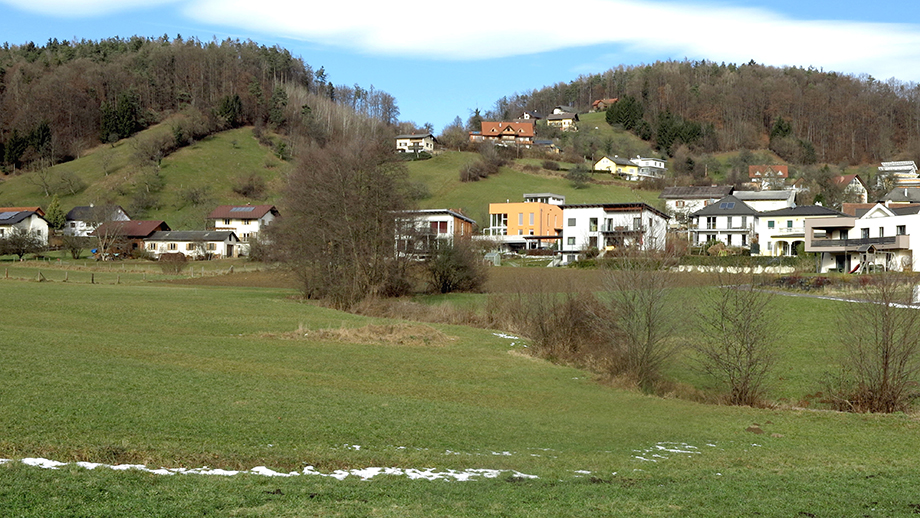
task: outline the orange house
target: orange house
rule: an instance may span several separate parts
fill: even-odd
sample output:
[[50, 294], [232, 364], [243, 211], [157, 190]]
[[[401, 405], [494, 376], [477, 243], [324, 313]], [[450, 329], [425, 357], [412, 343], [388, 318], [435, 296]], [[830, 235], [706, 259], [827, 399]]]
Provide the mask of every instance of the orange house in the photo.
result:
[[[563, 224], [562, 209], [554, 201], [560, 201], [564, 204], [564, 197], [548, 194], [536, 195], [525, 195], [525, 202], [489, 203], [490, 225], [485, 234], [498, 238], [510, 248], [526, 248], [530, 249], [543, 248], [556, 243], [560, 236]], [[556, 200], [552, 197], [561, 198]]]

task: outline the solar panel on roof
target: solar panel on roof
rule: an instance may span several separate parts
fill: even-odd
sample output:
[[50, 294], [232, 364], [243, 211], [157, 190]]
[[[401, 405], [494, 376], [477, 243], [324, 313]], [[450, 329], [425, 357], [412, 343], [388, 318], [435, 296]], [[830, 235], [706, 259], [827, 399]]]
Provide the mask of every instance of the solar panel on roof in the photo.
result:
[[723, 202], [721, 203], [720, 204], [720, 209], [730, 209], [734, 208], [735, 204], [734, 202]]
[[11, 219], [14, 215], [18, 214], [18, 212], [0, 212], [0, 220], [9, 219]]
[[255, 208], [256, 207], [232, 207], [229, 212], [252, 212]]

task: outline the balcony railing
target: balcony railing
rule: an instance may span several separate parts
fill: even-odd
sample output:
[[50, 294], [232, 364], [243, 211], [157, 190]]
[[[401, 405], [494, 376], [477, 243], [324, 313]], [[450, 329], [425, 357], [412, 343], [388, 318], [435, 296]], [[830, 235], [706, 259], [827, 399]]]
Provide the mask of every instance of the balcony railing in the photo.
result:
[[644, 226], [635, 226], [631, 227], [627, 226], [601, 225], [599, 228], [600, 232], [605, 233], [640, 233], [645, 231]]
[[831, 248], [841, 250], [855, 250], [862, 246], [874, 245], [883, 248], [907, 248], [909, 245], [909, 236], [905, 235], [893, 236], [871, 238], [849, 239], [813, 239], [809, 248], [814, 249], [818, 248], [823, 249], [827, 249]]

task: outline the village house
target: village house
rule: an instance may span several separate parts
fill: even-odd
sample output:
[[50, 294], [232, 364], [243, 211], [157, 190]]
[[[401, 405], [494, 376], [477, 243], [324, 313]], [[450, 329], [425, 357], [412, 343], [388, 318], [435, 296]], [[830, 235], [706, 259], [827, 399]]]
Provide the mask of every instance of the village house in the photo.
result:
[[606, 99], [601, 99], [595, 100], [592, 104], [592, 111], [597, 112], [602, 111], [606, 111], [607, 109], [618, 101], [618, 98], [608, 98]]
[[180, 253], [191, 259], [217, 259], [239, 257], [240, 242], [233, 231], [155, 231], [145, 239], [145, 249], [152, 256], [157, 259], [164, 254], [173, 253]]
[[538, 113], [534, 111], [524, 111], [518, 120], [528, 121], [529, 120], [539, 120], [545, 118]]
[[422, 257], [437, 247], [437, 241], [446, 241], [452, 243], [457, 239], [472, 238], [476, 221], [464, 215], [459, 211], [447, 209], [424, 209], [420, 210], [400, 211], [396, 217], [396, 248], [399, 253]]
[[847, 215], [842, 217], [818, 218], [805, 221], [805, 252], [817, 254], [817, 272], [869, 273], [881, 271], [920, 270], [920, 240], [910, 238], [920, 234], [920, 205], [892, 205], [876, 204], [869, 209], [857, 209], [857, 215]]
[[430, 133], [422, 134], [409, 134], [397, 135], [395, 138], [397, 152], [412, 153], [418, 153], [422, 152], [433, 153], [437, 142], [435, 136]]
[[682, 186], [678, 187], [667, 187], [662, 190], [659, 196], [665, 203], [665, 209], [671, 218], [671, 228], [683, 226], [688, 223], [690, 214], [705, 207], [710, 204], [717, 201], [726, 196], [730, 195], [735, 189], [731, 186]]
[[9, 237], [16, 232], [27, 232], [38, 238], [44, 246], [48, 246], [49, 236], [49, 227], [48, 223], [37, 211], [29, 210], [8, 210], [4, 209], [0, 209], [0, 239], [4, 239]]
[[668, 215], [644, 203], [599, 203], [597, 204], [562, 205], [563, 219], [562, 241], [559, 253], [559, 264], [568, 264], [577, 260], [579, 255], [588, 249], [598, 249], [602, 254], [622, 250], [659, 251], [665, 249]]
[[596, 171], [607, 171], [614, 175], [621, 177], [625, 179], [634, 178], [638, 179], [639, 171], [639, 166], [628, 159], [616, 155], [613, 157], [604, 156], [596, 162], [592, 168]]
[[690, 232], [691, 242], [696, 245], [703, 245], [709, 242], [719, 241], [730, 247], [750, 248], [752, 242], [760, 213], [734, 195], [729, 195], [690, 214]]
[[470, 132], [470, 142], [489, 142], [499, 145], [517, 145], [528, 147], [533, 144], [534, 134], [534, 126], [532, 122], [492, 122], [482, 121], [480, 132]]
[[785, 182], [788, 177], [788, 166], [782, 165], [751, 165], [749, 168], [749, 182], [754, 185], [757, 190], [770, 190], [783, 189], [785, 186]]
[[829, 208], [821, 206], [811, 205], [813, 206], [803, 206], [789, 207], [760, 213], [756, 229], [757, 241], [759, 245], [757, 253], [752, 248], [752, 255], [775, 256], [798, 256], [805, 242], [805, 222], [810, 219], [845, 217], [845, 214]]
[[565, 203], [565, 197], [551, 193], [533, 193], [523, 195], [524, 202], [489, 203], [490, 226], [483, 230], [482, 234], [501, 243], [502, 247], [509, 250], [548, 248], [556, 244], [560, 238], [562, 222], [562, 209], [559, 207]]
[[885, 185], [892, 187], [920, 187], [920, 177], [918, 177], [918, 168], [914, 161], [891, 161], [887, 162], [882, 162], [878, 169], [878, 173], [876, 179], [876, 186], [881, 187]]
[[66, 223], [64, 229], [64, 234], [70, 236], [83, 237], [87, 237], [101, 224], [107, 221], [129, 221], [130, 218], [126, 212], [121, 206], [108, 204], [97, 206], [93, 205], [85, 206], [77, 206], [71, 209], [65, 216]]
[[215, 208], [207, 217], [208, 224], [216, 230], [223, 231], [232, 231], [244, 245], [243, 256], [248, 248], [247, 243], [279, 217], [279, 212], [274, 205], [222, 205]]
[[577, 113], [554, 113], [546, 116], [546, 122], [547, 126], [556, 127], [562, 129], [563, 131], [576, 130], [577, 128], [576, 123], [580, 121]]
[[94, 237], [108, 249], [97, 251], [104, 254], [132, 254], [139, 250], [145, 250], [145, 240], [158, 231], [167, 231], [171, 229], [163, 220], [131, 220], [125, 221], [118, 220], [101, 223], [89, 236]]
[[868, 191], [864, 182], [857, 174], [851, 174], [834, 177], [835, 184], [843, 187], [844, 198], [848, 201], [858, 203], [866, 203], [868, 200]]

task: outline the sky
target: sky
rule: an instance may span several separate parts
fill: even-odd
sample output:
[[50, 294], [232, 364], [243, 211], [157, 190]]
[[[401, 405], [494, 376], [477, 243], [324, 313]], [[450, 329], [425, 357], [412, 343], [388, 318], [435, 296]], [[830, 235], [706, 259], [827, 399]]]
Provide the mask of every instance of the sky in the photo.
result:
[[361, 0], [342, 1], [278, 0], [265, 4], [248, 0], [0, 0], [0, 40], [13, 44], [45, 43], [52, 38], [62, 40], [141, 36], [196, 37], [203, 41], [231, 38], [281, 46], [300, 57], [315, 70], [324, 67], [330, 82], [384, 90], [396, 98], [401, 120], [432, 124], [436, 133], [458, 116], [465, 121], [474, 109], [489, 110], [497, 99], [625, 65], [640, 65], [670, 58], [745, 64], [752, 60], [766, 65], [811, 67], [855, 75], [868, 74], [876, 78], [920, 82], [920, 1], [906, 0], [866, 2], [862, 0], [725, 0], [717, 1], [587, 0], [475, 3], [453, 1], [402, 3]]

